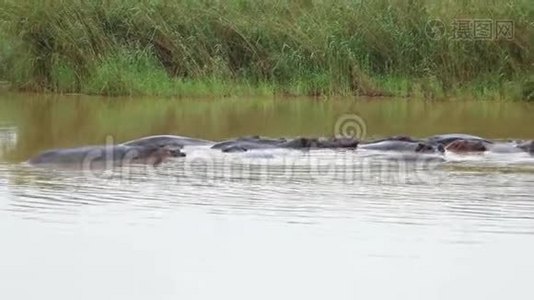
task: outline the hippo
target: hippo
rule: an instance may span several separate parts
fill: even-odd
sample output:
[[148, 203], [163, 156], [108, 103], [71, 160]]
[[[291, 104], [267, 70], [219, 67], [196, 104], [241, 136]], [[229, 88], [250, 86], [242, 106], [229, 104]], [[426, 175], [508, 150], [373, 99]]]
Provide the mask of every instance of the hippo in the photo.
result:
[[254, 138], [240, 138], [233, 140], [225, 141], [214, 145], [211, 149], [221, 149], [222, 152], [244, 152], [249, 150], [260, 149], [279, 149], [283, 148], [290, 149], [296, 149], [311, 148], [311, 140], [306, 138], [297, 138], [292, 140], [280, 139], [269, 139], [257, 138], [259, 139]]
[[249, 150], [258, 149], [269, 149], [278, 148], [277, 145], [267, 144], [258, 143], [249, 141], [240, 141], [242, 142], [224, 144], [222, 145], [218, 145], [218, 148], [223, 152], [244, 152]]
[[241, 141], [252, 141], [263, 144], [276, 144], [285, 142], [289, 141], [285, 138], [274, 138], [258, 136], [257, 135], [255, 136], [246, 136], [237, 138], [236, 140]]
[[309, 149], [315, 146], [316, 145], [318, 140], [316, 138], [298, 137], [293, 139], [292, 139], [278, 145], [277, 144], [277, 148], [298, 149]]
[[228, 153], [247, 152], [249, 149], [243, 146], [239, 145], [228, 145], [221, 148], [220, 149], [222, 152], [227, 153]]
[[384, 140], [386, 141], [375, 142], [358, 145], [358, 149], [374, 150], [381, 151], [391, 151], [406, 152], [429, 153], [443, 153], [444, 149], [442, 145], [434, 145], [426, 143], [420, 142], [414, 142], [399, 140]]
[[240, 138], [215, 144], [212, 148], [215, 149], [220, 149], [224, 152], [243, 152], [255, 149], [300, 149], [304, 150], [326, 148], [330, 149], [339, 148], [356, 148], [359, 142], [358, 140], [351, 138], [311, 138], [301, 137], [289, 140], [283, 139], [269, 139], [252, 137], [250, 138]]
[[94, 166], [91, 164], [99, 164], [104, 165], [108, 164], [118, 166], [128, 163], [137, 163], [150, 164], [156, 166], [169, 157], [185, 157], [184, 153], [177, 149], [172, 149], [166, 146], [162, 147], [152, 146], [145, 147], [141, 146], [112, 145], [110, 146], [89, 146], [73, 148], [49, 150], [41, 153], [28, 161], [29, 165], [40, 166], [70, 166], [75, 167]]
[[358, 146], [360, 142], [358, 139], [346, 137], [343, 137], [339, 138], [336, 137], [332, 138], [319, 138], [312, 142], [312, 148], [318, 148], [335, 149], [339, 148], [356, 149]]
[[449, 143], [445, 146], [445, 150], [448, 151], [457, 153], [478, 152], [484, 152], [488, 150], [487, 146], [486, 148], [486, 143], [480, 140], [474, 140], [470, 139], [466, 140], [462, 139], [459, 139]]
[[426, 138], [425, 141], [429, 143], [434, 145], [441, 144], [445, 146], [457, 140], [470, 140], [481, 141], [486, 143], [491, 144], [492, 142], [481, 137], [467, 134], [444, 134], [440, 135], [437, 135]]
[[216, 144], [214, 142], [206, 140], [187, 137], [172, 135], [154, 135], [133, 140], [122, 143], [122, 145], [129, 146], [168, 146], [179, 149], [185, 146], [200, 146]]
[[494, 153], [521, 153], [526, 151], [529, 152], [527, 150], [523, 149], [520, 147], [520, 143], [516, 142], [498, 142], [491, 144], [485, 146], [487, 147], [489, 152]]
[[452, 142], [448, 142], [445, 148], [448, 151], [458, 153], [479, 152], [502, 153], [514, 153], [529, 152], [528, 147], [528, 143], [523, 143], [515, 141], [489, 141], [484, 139], [470, 136], [466, 139], [456, 139]]
[[273, 148], [280, 144], [287, 142], [287, 140], [283, 138], [275, 139], [267, 138], [256, 136], [248, 136], [244, 137], [241, 137], [234, 139], [223, 141], [212, 145], [211, 149], [220, 149], [224, 152], [229, 152], [223, 149], [236, 149], [240, 148], [247, 149], [264, 149]]
[[386, 141], [397, 141], [416, 142], [420, 142], [420, 140], [419, 139], [415, 139], [409, 136], [400, 135], [398, 136], [392, 136], [379, 139], [370, 141], [370, 142], [367, 143], [376, 143]]
[[522, 150], [531, 154], [534, 154], [534, 141], [525, 141], [527, 142], [522, 142], [517, 145], [518, 148], [522, 149]]

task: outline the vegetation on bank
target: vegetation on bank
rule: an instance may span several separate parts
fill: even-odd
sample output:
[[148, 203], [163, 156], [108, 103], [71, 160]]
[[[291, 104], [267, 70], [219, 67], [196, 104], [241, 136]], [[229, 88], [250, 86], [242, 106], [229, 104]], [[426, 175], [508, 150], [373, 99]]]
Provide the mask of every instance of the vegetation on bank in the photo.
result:
[[[427, 98], [465, 97], [533, 100], [534, 96], [534, 10], [529, 0], [499, 1], [495, 0], [447, 1], [425, 0], [228, 0], [146, 0], [142, 1], [80, 0], [4, 0], [0, 5], [0, 78], [11, 82], [15, 88], [27, 90], [112, 95], [214, 96], [259, 94], [312, 95], [420, 96]], [[514, 35], [510, 38], [495, 38], [495, 27], [491, 39], [458, 39], [455, 21], [461, 19], [513, 20]], [[430, 20], [440, 20], [444, 26], [444, 34], [429, 29]]]

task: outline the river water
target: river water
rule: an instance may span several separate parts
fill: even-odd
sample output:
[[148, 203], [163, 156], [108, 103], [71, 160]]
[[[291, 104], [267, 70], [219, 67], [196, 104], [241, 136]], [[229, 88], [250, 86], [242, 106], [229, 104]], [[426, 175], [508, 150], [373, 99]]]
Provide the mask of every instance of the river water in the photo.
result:
[[176, 134], [216, 140], [243, 135], [288, 136], [334, 135], [339, 119], [348, 115], [358, 120], [359, 134], [368, 138], [404, 134], [420, 137], [447, 132], [463, 132], [498, 139], [534, 139], [534, 105], [521, 103], [481, 102], [425, 102], [402, 99], [373, 101], [348, 99], [326, 101], [305, 99], [132, 99], [20, 94], [1, 94], [0, 103], [0, 299], [405, 299], [530, 299], [534, 293], [534, 196], [534, 158], [526, 154], [454, 156], [449, 154], [445, 163], [432, 159], [410, 163], [359, 151], [278, 151], [237, 154], [224, 154], [201, 147], [186, 148], [187, 158], [171, 160], [157, 168], [137, 166], [111, 171], [43, 170], [27, 166], [24, 161], [39, 152], [51, 148], [118, 142], [153, 134]]

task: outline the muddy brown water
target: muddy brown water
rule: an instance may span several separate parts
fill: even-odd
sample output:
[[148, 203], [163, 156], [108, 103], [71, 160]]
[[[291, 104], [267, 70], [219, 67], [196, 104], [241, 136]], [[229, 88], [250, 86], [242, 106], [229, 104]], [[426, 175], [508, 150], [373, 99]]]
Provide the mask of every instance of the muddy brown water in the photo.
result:
[[260, 99], [247, 98], [209, 99], [110, 98], [1, 93], [0, 98], [0, 298], [5, 299], [216, 299], [531, 299], [534, 268], [534, 159], [529, 155], [446, 155], [446, 163], [431, 159], [408, 164], [401, 159], [358, 151], [261, 151], [254, 154], [224, 154], [201, 147], [186, 148], [187, 158], [168, 161], [156, 169], [140, 165], [116, 170], [59, 170], [31, 168], [22, 162], [39, 152], [51, 148], [118, 142], [153, 134], [176, 134], [214, 140], [244, 135], [287, 136], [328, 136], [337, 132], [340, 119], [359, 120], [356, 132], [368, 138], [403, 134], [420, 137], [447, 132], [462, 132], [498, 139], [534, 139], [534, 105], [508, 102], [427, 102], [411, 100], [360, 100]]

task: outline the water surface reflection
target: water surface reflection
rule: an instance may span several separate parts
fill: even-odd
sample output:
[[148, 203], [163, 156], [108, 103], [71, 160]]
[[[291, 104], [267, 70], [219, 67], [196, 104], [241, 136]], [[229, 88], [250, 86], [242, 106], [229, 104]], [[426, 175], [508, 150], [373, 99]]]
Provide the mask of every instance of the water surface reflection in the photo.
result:
[[81, 171], [40, 169], [20, 163], [38, 151], [54, 147], [101, 143], [109, 133], [121, 141], [149, 134], [170, 133], [214, 139], [249, 134], [276, 136], [329, 135], [337, 115], [356, 111], [367, 120], [370, 135], [410, 134], [420, 136], [442, 132], [463, 131], [495, 138], [532, 138], [532, 107], [514, 103], [308, 102], [296, 99], [255, 101], [224, 99], [218, 102], [183, 100], [102, 100], [82, 98], [37, 98], [15, 95], [2, 98], [0, 141], [3, 156], [0, 163], [0, 231], [3, 239], [0, 254], [0, 281], [4, 283], [0, 296], [6, 299], [54, 298], [59, 299], [177, 299], [209, 299], [220, 297], [238, 299], [326, 299], [394, 299], [529, 299], [534, 262], [530, 257], [534, 247], [534, 158], [528, 155], [447, 156], [445, 162], [429, 159], [427, 163], [407, 164], [363, 151], [276, 151], [268, 155], [224, 154], [201, 148], [189, 148], [187, 158], [173, 160], [155, 169], [139, 166], [112, 171], [85, 173]]

